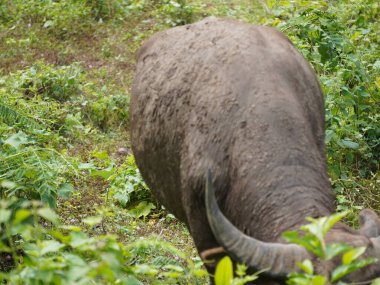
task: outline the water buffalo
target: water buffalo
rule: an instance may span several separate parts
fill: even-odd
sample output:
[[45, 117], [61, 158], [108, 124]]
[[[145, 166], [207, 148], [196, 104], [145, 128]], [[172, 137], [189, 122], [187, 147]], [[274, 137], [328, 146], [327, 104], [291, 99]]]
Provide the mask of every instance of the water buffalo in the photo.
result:
[[[299, 246], [286, 243], [282, 237], [282, 232], [296, 229], [305, 223], [305, 217], [320, 217], [334, 213], [334, 199], [326, 169], [326, 160], [324, 140], [324, 110], [323, 97], [315, 74], [309, 65], [286, 37], [272, 28], [252, 25], [236, 21], [208, 18], [200, 22], [171, 29], [154, 35], [139, 49], [137, 68], [132, 90], [131, 107], [131, 141], [137, 164], [145, 180], [160, 202], [178, 218], [186, 224], [200, 253], [221, 247], [235, 260], [246, 263], [254, 270], [269, 268], [260, 284], [283, 284], [286, 274], [296, 270], [296, 262], [312, 256]], [[372, 210], [364, 210], [361, 214], [361, 230], [356, 231], [339, 222], [327, 235], [327, 242], [344, 242], [354, 246], [367, 246], [365, 257], [370, 256], [380, 257], [380, 221]], [[347, 280], [353, 282], [371, 279], [380, 275], [380, 267], [378, 263], [350, 275]], [[328, 274], [336, 265], [334, 260], [329, 264], [315, 264], [317, 271], [322, 274]], [[206, 174], [209, 169], [211, 173], [206, 184]]]

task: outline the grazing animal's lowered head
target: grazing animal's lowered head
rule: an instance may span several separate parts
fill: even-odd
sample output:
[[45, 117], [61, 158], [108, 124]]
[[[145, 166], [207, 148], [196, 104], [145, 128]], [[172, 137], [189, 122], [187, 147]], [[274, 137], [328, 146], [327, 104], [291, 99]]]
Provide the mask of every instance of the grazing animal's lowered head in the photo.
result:
[[[208, 18], [195, 24], [174, 28], [157, 34], [147, 41], [139, 51], [137, 69], [132, 91], [131, 108], [131, 139], [136, 161], [144, 178], [160, 202], [187, 225], [200, 253], [221, 247], [236, 261], [247, 263], [254, 270], [269, 268], [260, 284], [283, 284], [287, 274], [298, 269], [295, 262], [314, 258], [300, 246], [286, 243], [281, 234], [285, 231], [298, 229], [305, 221], [305, 217], [320, 217], [334, 213], [334, 198], [327, 175], [324, 139], [324, 111], [323, 98], [315, 74], [309, 65], [285, 36], [271, 28], [251, 25], [235, 21]], [[380, 220], [372, 210], [363, 210], [360, 217], [361, 228], [358, 232], [339, 222], [326, 236], [328, 242], [342, 242], [355, 246], [367, 246], [364, 257], [380, 257]], [[353, 282], [363, 281], [380, 276], [380, 264], [376, 263], [348, 276], [347, 280]], [[316, 271], [322, 274], [329, 274], [337, 264], [335, 259], [328, 264], [316, 264]], [[206, 183], [205, 174], [210, 168], [211, 174]]]

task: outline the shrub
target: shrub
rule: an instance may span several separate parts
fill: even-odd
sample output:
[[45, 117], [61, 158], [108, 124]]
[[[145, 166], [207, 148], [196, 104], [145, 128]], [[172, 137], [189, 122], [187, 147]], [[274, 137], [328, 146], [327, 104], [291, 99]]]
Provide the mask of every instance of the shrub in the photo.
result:
[[[329, 173], [332, 178], [334, 187], [339, 194], [343, 194], [340, 189], [344, 189], [353, 184], [348, 181], [372, 177], [374, 173], [379, 172], [380, 148], [379, 110], [380, 88], [377, 83], [380, 76], [380, 70], [377, 66], [380, 53], [376, 43], [380, 40], [378, 21], [374, 21], [380, 14], [380, 5], [370, 0], [363, 0], [357, 1], [347, 0], [339, 2], [311, 1], [281, 1], [281, 5], [276, 1], [269, 1], [267, 7], [271, 17], [266, 22], [276, 26], [287, 34], [304, 55], [318, 73], [325, 96], [326, 116], [326, 141], [328, 148], [328, 155]], [[346, 192], [353, 201], [356, 194], [353, 188], [351, 192]]]
[[61, 154], [53, 149], [45, 148], [40, 146], [43, 140], [51, 138], [48, 132], [42, 130], [36, 131], [35, 135], [30, 134], [28, 135], [20, 131], [9, 135], [0, 135], [0, 186], [1, 194], [0, 198], [15, 197], [26, 199], [39, 199], [47, 203], [52, 207], [56, 207], [56, 200], [57, 196], [68, 197], [73, 190], [73, 187], [67, 178], [76, 172], [71, 163]]
[[[203, 276], [208, 273], [200, 268], [200, 264], [186, 258], [179, 250], [168, 244], [157, 240], [148, 240], [133, 242], [127, 245], [119, 243], [116, 236], [108, 235], [90, 237], [77, 226], [60, 226], [57, 215], [49, 208], [44, 207], [41, 203], [33, 201], [19, 203], [17, 199], [10, 200], [0, 200], [0, 222], [1, 226], [0, 237], [0, 253], [8, 262], [9, 267], [4, 268], [4, 263], [0, 261], [0, 282], [12, 284], [50, 284], [55, 285], [70, 284], [143, 284], [139, 280], [161, 280], [155, 284], [178, 284], [178, 282], [200, 284], [196, 280], [197, 276]], [[140, 264], [136, 263], [136, 256], [147, 250], [163, 256], [166, 252], [165, 264], [160, 263]], [[102, 217], [98, 216], [84, 219], [85, 224], [93, 226], [101, 222]], [[20, 204], [15, 211], [14, 204]]]
[[76, 66], [57, 69], [52, 66], [38, 63], [32, 67], [0, 79], [0, 94], [2, 98], [0, 102], [0, 182], [1, 198], [17, 197], [24, 199], [40, 199], [55, 208], [57, 196], [66, 197], [74, 190], [69, 177], [77, 174], [75, 169], [65, 154], [58, 151], [58, 147], [67, 140], [57, 132], [51, 130], [55, 123], [65, 117], [68, 110], [61, 108], [61, 104], [72, 96], [77, 96], [80, 91], [80, 84], [77, 80], [79, 72]]
[[67, 66], [58, 67], [40, 62], [38, 62], [30, 67], [12, 74], [0, 78], [0, 94], [2, 99], [0, 101], [0, 121], [19, 130], [27, 131], [31, 129], [58, 130], [60, 132], [49, 132], [57, 138], [51, 141], [53, 143], [63, 142], [70, 136], [78, 135], [77, 128], [85, 129], [82, 123], [81, 109], [81, 96], [83, 87], [82, 83], [85, 77], [77, 63]]
[[116, 202], [124, 207], [129, 207], [130, 209], [129, 213], [136, 218], [142, 217], [146, 217], [152, 210], [156, 208], [152, 202], [153, 201], [151, 192], [145, 183], [136, 164], [134, 157], [131, 154], [127, 159], [125, 163], [118, 167], [114, 174], [109, 177], [110, 186], [109, 187], [109, 194], [113, 197]]
[[102, 130], [111, 130], [117, 128], [124, 127], [128, 125], [129, 119], [129, 98], [126, 94], [114, 95], [105, 95], [100, 92], [96, 99], [91, 99], [87, 101], [83, 111], [83, 115], [86, 120]]
[[39, 96], [43, 99], [53, 99], [59, 102], [64, 102], [80, 94], [82, 85], [81, 81], [83, 78], [79, 65], [75, 62], [73, 65], [56, 67], [42, 62], [37, 62], [27, 69], [19, 71], [10, 77], [9, 90], [12, 93], [18, 92], [23, 94], [27, 98], [33, 98]]
[[148, 216], [152, 210], [156, 208], [156, 207], [153, 203], [151, 192], [143, 180], [139, 170], [136, 165], [133, 155], [128, 156], [125, 162], [119, 166], [116, 166], [113, 160], [109, 158], [107, 152], [101, 151], [93, 151], [94, 160], [88, 163], [84, 163], [77, 165], [80, 170], [88, 171], [90, 176], [96, 177], [100, 177], [109, 183], [107, 191], [107, 199], [110, 199], [118, 205], [124, 207], [129, 208], [129, 214], [134, 217], [139, 218]]

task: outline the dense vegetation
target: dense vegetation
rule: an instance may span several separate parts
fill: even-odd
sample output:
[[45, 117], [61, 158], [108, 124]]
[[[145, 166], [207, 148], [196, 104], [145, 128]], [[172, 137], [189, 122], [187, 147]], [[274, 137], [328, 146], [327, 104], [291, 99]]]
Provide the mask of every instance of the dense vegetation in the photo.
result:
[[[0, 0], [0, 257], [0, 278], [14, 284], [175, 284], [204, 284], [206, 274], [193, 248], [186, 228], [154, 201], [141, 177], [129, 148], [128, 131], [128, 118], [129, 95], [134, 66], [134, 54], [144, 39], [159, 30], [192, 22], [210, 15], [240, 19], [254, 23], [273, 26], [286, 33], [317, 71], [325, 95], [326, 109], [326, 141], [328, 149], [329, 175], [338, 198], [337, 209], [355, 211], [368, 206], [380, 212], [379, 186], [380, 134], [380, 5], [376, 0], [311, 1], [271, 0], [198, 1], [170, 0]], [[347, 219], [355, 225], [354, 215], [349, 215]], [[243, 278], [233, 284], [243, 284]]]

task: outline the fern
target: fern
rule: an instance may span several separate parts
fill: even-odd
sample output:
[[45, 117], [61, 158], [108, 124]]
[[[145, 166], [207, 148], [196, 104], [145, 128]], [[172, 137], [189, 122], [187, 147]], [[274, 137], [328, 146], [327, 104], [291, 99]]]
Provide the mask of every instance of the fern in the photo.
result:
[[179, 263], [171, 257], [165, 256], [158, 256], [154, 258], [153, 258], [152, 262], [151, 262], [153, 266], [160, 267], [162, 267], [166, 265], [176, 265]]
[[145, 239], [143, 240], [138, 240], [131, 243], [127, 246], [127, 248], [132, 254], [139, 255], [148, 253], [150, 254], [153, 252], [158, 252], [162, 254], [164, 252], [171, 255], [179, 257], [181, 259], [185, 260], [187, 259], [186, 255], [171, 244], [163, 241], [162, 240], [152, 239]]
[[[0, 184], [1, 197], [4, 198], [16, 196], [16, 197], [30, 199], [39, 199], [46, 203], [52, 207], [56, 207], [56, 200], [57, 196], [66, 197], [73, 191], [73, 186], [68, 182], [67, 175], [78, 174], [72, 164], [61, 154], [54, 149], [40, 148], [33, 145], [32, 146], [17, 150], [13, 153], [9, 152], [0, 152], [0, 182], [5, 181], [12, 182], [4, 188]], [[7, 147], [2, 149], [6, 151]]]
[[11, 126], [16, 124], [20, 124], [28, 126], [34, 129], [43, 129], [42, 125], [38, 123], [35, 119], [13, 108], [2, 101], [0, 99], [0, 121], [1, 121], [6, 124]]

